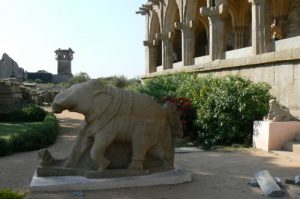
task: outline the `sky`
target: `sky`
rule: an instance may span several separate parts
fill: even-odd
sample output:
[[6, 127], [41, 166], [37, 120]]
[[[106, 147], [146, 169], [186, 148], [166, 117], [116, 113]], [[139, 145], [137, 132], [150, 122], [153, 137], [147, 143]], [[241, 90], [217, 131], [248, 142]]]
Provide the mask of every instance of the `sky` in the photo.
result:
[[140, 15], [136, 15], [135, 12], [147, 0], [39, 0], [0, 0], [1, 7], [0, 12], [1, 25], [0, 32], [0, 57], [4, 53], [6, 53], [28, 72], [35, 72], [39, 70], [45, 70], [54, 74], [57, 74], [57, 64], [54, 51], [59, 48], [64, 49], [72, 48], [75, 52], [72, 64], [72, 73], [86, 72], [93, 78], [110, 76], [115, 75], [123, 75], [129, 78], [137, 77], [143, 75], [145, 70], [145, 50], [142, 41], [145, 40], [145, 17]]

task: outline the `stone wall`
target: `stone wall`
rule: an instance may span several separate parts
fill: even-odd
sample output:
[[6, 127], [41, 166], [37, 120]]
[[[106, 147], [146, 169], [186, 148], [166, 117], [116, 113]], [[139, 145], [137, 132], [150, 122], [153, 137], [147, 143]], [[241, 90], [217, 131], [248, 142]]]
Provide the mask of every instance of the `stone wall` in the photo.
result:
[[17, 63], [5, 53], [4, 53], [1, 60], [0, 61], [0, 79], [12, 78], [16, 78], [20, 81], [21, 81], [26, 78], [25, 77], [26, 75], [24, 69], [19, 67]]
[[176, 69], [165, 70], [160, 72], [152, 73], [144, 77], [145, 79], [157, 76], [158, 75], [179, 72], [190, 72], [199, 74], [199, 76], [205, 76], [209, 74], [212, 74], [216, 76], [235, 75], [239, 75], [249, 79], [255, 82], [266, 82], [272, 86], [271, 93], [282, 104], [288, 107], [293, 115], [300, 117], [300, 48], [292, 48], [275, 52], [271, 52], [258, 55], [249, 56], [232, 59], [218, 60], [202, 64], [191, 66], [183, 66]]
[[0, 81], [0, 113], [10, 112], [11, 111], [18, 107], [22, 104], [22, 94], [20, 88], [20, 84], [16, 82], [6, 81]]
[[70, 75], [52, 75], [52, 83], [57, 84], [62, 82], [66, 82], [72, 78], [74, 76]]

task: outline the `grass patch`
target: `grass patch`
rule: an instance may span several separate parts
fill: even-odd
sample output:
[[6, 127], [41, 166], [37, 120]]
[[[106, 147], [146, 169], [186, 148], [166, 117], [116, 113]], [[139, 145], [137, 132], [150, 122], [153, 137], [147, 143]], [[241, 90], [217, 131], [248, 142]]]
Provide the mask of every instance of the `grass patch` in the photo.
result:
[[48, 113], [42, 122], [17, 123], [0, 123], [0, 156], [8, 155], [14, 152], [18, 152], [29, 151], [35, 150], [47, 147], [55, 142], [57, 136], [58, 130], [58, 125], [55, 115]]
[[22, 193], [24, 194], [17, 192], [15, 192], [10, 189], [3, 189], [5, 190], [1, 190], [0, 193], [0, 199], [23, 199], [29, 194], [27, 193]]
[[32, 129], [42, 124], [42, 122], [34, 122], [30, 123], [0, 123], [0, 138], [8, 140], [9, 139], [13, 136], [20, 136], [23, 134], [29, 133]]

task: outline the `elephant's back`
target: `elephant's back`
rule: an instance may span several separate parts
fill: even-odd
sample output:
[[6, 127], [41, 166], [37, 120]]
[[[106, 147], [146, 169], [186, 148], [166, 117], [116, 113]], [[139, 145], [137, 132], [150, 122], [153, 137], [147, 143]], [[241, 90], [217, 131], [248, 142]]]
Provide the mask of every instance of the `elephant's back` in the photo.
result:
[[127, 100], [123, 102], [127, 103], [125, 105], [130, 107], [131, 111], [132, 114], [137, 115], [153, 117], [156, 117], [166, 113], [165, 112], [164, 110], [155, 100], [154, 102], [153, 98], [147, 95], [143, 94], [126, 91], [126, 95], [125, 93]]

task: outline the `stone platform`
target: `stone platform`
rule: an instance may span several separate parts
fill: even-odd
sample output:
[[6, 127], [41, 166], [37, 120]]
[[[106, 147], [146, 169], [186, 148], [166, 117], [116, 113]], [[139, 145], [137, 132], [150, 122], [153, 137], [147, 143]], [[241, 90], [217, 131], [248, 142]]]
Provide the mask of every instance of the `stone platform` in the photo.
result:
[[180, 168], [175, 169], [170, 171], [161, 172], [147, 175], [130, 177], [112, 178], [90, 179], [84, 177], [78, 176], [71, 176], [49, 177], [38, 177], [35, 172], [30, 185], [30, 192], [46, 192], [69, 191], [86, 191], [95, 190], [112, 189], [132, 187], [140, 187], [160, 185], [180, 184], [181, 183], [190, 182], [192, 179], [191, 174], [187, 172]]

